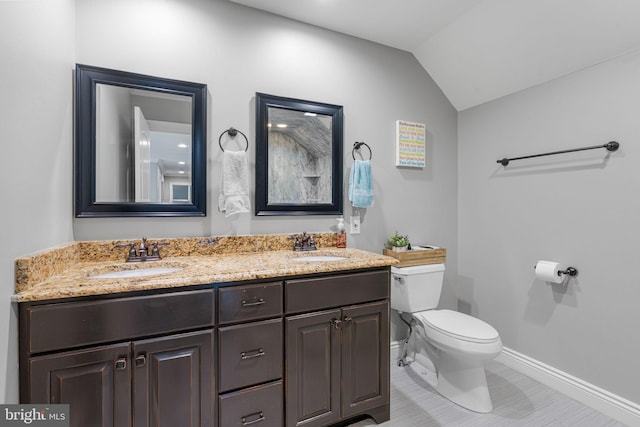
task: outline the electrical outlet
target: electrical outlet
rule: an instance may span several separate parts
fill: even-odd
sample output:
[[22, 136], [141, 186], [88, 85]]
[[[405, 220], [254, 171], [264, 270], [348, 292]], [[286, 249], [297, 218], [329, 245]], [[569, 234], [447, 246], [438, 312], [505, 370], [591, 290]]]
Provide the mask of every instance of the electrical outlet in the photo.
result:
[[357, 216], [351, 216], [350, 219], [350, 234], [360, 234], [361, 230], [360, 217], [359, 215]]

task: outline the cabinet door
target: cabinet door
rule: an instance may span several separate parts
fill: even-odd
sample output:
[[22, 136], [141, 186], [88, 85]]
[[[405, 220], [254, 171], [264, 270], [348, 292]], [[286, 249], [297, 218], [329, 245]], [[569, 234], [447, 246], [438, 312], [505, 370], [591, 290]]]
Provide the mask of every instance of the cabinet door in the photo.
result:
[[121, 427], [130, 425], [131, 409], [129, 343], [113, 345], [43, 356], [33, 357], [28, 360], [29, 378], [29, 403], [70, 404], [70, 427]]
[[342, 415], [346, 418], [389, 403], [389, 353], [390, 349], [389, 340], [389, 305], [387, 301], [375, 303], [366, 304], [344, 308], [343, 313], [342, 373], [343, 377], [342, 396]]
[[133, 421], [133, 427], [209, 427], [213, 425], [213, 408], [212, 403], [214, 394], [213, 383], [213, 330], [200, 331], [153, 339], [137, 341], [133, 343]]
[[286, 423], [287, 427], [302, 425], [309, 427], [327, 425], [340, 420], [340, 310], [329, 310], [315, 313], [286, 317]]

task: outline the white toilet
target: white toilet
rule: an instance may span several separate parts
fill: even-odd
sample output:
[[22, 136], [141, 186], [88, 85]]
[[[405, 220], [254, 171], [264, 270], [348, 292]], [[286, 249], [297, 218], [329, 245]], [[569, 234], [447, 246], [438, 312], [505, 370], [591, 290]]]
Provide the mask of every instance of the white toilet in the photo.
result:
[[[408, 267], [391, 267], [392, 278], [391, 289], [391, 308], [397, 310], [405, 322], [410, 323], [410, 334], [400, 355], [399, 365], [409, 367], [443, 396], [463, 407], [476, 412], [487, 413], [493, 409], [485, 375], [485, 364], [499, 355], [502, 350], [502, 343], [498, 332], [490, 325], [474, 317], [451, 310], [436, 310], [440, 298], [445, 268], [443, 263]], [[406, 317], [402, 317], [403, 313], [411, 314], [412, 318], [408, 322]]]

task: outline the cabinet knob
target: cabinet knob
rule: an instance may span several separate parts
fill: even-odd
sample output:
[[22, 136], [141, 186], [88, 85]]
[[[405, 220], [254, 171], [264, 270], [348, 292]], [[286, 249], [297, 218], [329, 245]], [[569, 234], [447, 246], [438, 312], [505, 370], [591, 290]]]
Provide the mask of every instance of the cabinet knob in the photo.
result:
[[118, 370], [122, 370], [126, 369], [127, 363], [127, 359], [125, 358], [120, 358], [115, 361], [115, 369]]
[[346, 326], [350, 326], [352, 322], [353, 319], [351, 317], [347, 316], [343, 319]]
[[334, 326], [336, 329], [340, 329], [342, 326], [342, 321], [338, 319], [333, 319], [332, 321]]
[[143, 367], [146, 363], [146, 356], [145, 354], [141, 354], [135, 358], [135, 363], [136, 367]]

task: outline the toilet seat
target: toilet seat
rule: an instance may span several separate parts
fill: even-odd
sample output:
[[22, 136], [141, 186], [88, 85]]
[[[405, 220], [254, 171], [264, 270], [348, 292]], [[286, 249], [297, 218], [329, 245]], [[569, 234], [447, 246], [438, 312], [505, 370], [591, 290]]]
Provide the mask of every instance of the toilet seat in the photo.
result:
[[480, 344], [490, 344], [500, 340], [497, 330], [490, 325], [483, 321], [474, 317], [454, 311], [445, 309], [443, 310], [429, 310], [413, 313], [413, 316], [422, 323], [424, 328], [432, 330], [453, 339]]

